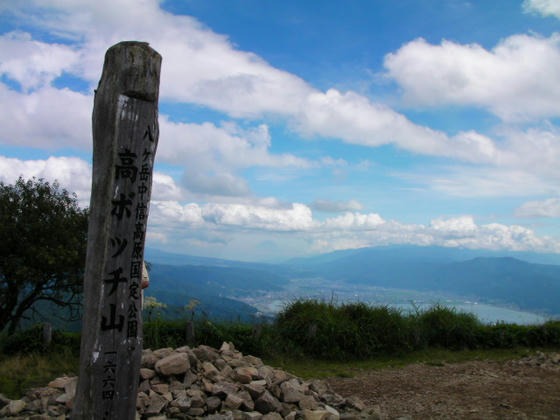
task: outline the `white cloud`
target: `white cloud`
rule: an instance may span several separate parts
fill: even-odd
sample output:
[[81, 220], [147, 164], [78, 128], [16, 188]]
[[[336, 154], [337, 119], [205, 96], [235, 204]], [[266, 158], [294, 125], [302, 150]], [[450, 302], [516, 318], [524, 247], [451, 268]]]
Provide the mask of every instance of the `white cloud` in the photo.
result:
[[227, 172], [222, 172], [207, 174], [194, 171], [187, 169], [183, 178], [183, 185], [191, 191], [197, 193], [209, 195], [226, 196], [250, 196], [250, 189], [245, 179]]
[[307, 98], [306, 106], [301, 114], [294, 116], [295, 128], [304, 135], [309, 136], [317, 135], [329, 138], [339, 138], [346, 142], [373, 147], [389, 144], [394, 144], [403, 149], [425, 155], [446, 156], [474, 162], [486, 162], [492, 160], [496, 147], [491, 139], [473, 131], [461, 132], [451, 138], [442, 132], [413, 123], [404, 116], [384, 105], [370, 102], [367, 98], [354, 92], [342, 93], [335, 89], [329, 89], [326, 93], [315, 92]]
[[0, 36], [0, 73], [4, 74], [9, 78], [18, 82], [25, 91], [46, 86], [62, 74], [63, 70], [70, 70], [79, 60], [79, 54], [71, 47], [60, 44], [49, 44], [31, 39], [31, 34], [15, 31]]
[[441, 218], [432, 220], [429, 226], [436, 232], [441, 233], [445, 236], [454, 237], [463, 237], [472, 235], [477, 229], [474, 219], [470, 216], [464, 216], [455, 218], [445, 219]]
[[355, 229], [362, 230], [374, 229], [387, 222], [378, 214], [374, 213], [363, 214], [361, 213], [346, 212], [345, 214], [337, 217], [326, 219], [321, 226], [322, 228], [339, 230], [351, 230]]
[[230, 121], [221, 128], [209, 122], [199, 124], [175, 122], [170, 121], [167, 116], [160, 116], [160, 143], [158, 147], [158, 158], [171, 163], [213, 171], [219, 171], [225, 169], [246, 168], [252, 166], [263, 166], [272, 167], [291, 166], [305, 168], [314, 165], [310, 161], [288, 154], [275, 155], [269, 152], [271, 141], [267, 125], [263, 124], [249, 129], [243, 129]]
[[300, 231], [310, 229], [314, 224], [311, 211], [307, 206], [295, 202], [290, 207], [278, 208], [247, 204], [231, 204], [209, 203], [202, 206], [196, 203], [189, 203], [185, 205], [172, 201], [153, 201], [150, 223], [163, 228], [167, 225], [185, 224], [190, 226], [204, 224], [208, 227], [234, 227], [242, 229], [249, 229], [271, 231]]
[[[232, 123], [224, 124], [224, 127], [218, 127], [211, 123], [195, 124], [175, 123], [170, 121], [166, 115], [160, 115], [160, 139], [156, 161], [172, 163], [186, 167], [188, 174], [185, 185], [191, 187], [193, 191], [209, 194], [242, 195], [248, 194], [249, 190], [245, 180], [235, 175], [236, 170], [253, 166], [267, 166], [271, 167], [292, 166], [296, 168], [307, 168], [318, 164], [290, 154], [273, 154], [269, 152], [271, 141], [267, 126], [263, 124], [245, 130]], [[91, 150], [92, 139], [91, 130], [91, 117], [93, 97], [66, 89], [43, 87], [28, 94], [17, 92], [0, 83], [0, 124], [4, 128], [0, 134], [0, 144], [35, 147], [51, 150], [70, 148], [82, 150]]]
[[403, 173], [395, 172], [393, 175], [407, 180], [453, 196], [474, 197], [532, 196], [537, 195], [555, 195], [560, 193], [560, 170], [557, 163], [560, 159], [560, 128], [548, 123], [538, 127], [534, 127], [522, 130], [505, 126], [495, 131], [503, 140], [493, 150], [491, 160], [482, 165], [440, 165], [430, 169], [430, 173], [423, 169], [417, 170], [411, 173]]
[[477, 226], [470, 235], [465, 233], [462, 237], [458, 238], [448, 239], [440, 238], [441, 244], [445, 246], [460, 246], [475, 249], [488, 249], [497, 250], [504, 249], [518, 251], [534, 250], [545, 252], [560, 252], [560, 244], [556, 241], [549, 237], [539, 237], [531, 230], [518, 225], [512, 225], [508, 226], [502, 224], [495, 223], [485, 225]]
[[351, 200], [347, 202], [339, 201], [334, 201], [322, 199], [314, 200], [309, 206], [314, 210], [325, 212], [337, 212], [354, 211], [361, 210], [364, 206], [356, 200]]
[[161, 227], [172, 226], [178, 223], [190, 225], [199, 225], [204, 222], [202, 215], [200, 206], [195, 203], [190, 203], [186, 205], [182, 205], [176, 201], [163, 201], [153, 200], [150, 204], [150, 210], [149, 223]]
[[270, 154], [271, 141], [268, 126], [264, 124], [249, 128], [243, 128], [232, 122], [225, 123], [220, 127], [208, 122], [200, 124], [172, 122], [165, 116], [160, 116], [160, 141], [158, 147], [157, 160], [185, 167], [182, 185], [191, 192], [206, 196], [249, 196], [251, 192], [247, 181], [237, 174], [238, 171], [250, 167], [260, 166], [265, 167], [281, 167], [308, 168], [319, 164], [290, 154]]
[[153, 171], [153, 178], [152, 191], [151, 200], [163, 200], [172, 201], [181, 200], [187, 198], [188, 194], [181, 187], [177, 185], [172, 177], [168, 175], [158, 171]]
[[[427, 155], [445, 156], [474, 161], [491, 159], [494, 146], [492, 140], [476, 133], [465, 132], [451, 138], [442, 132], [412, 123], [406, 117], [383, 105], [374, 103], [354, 92], [341, 92], [333, 88], [323, 92], [316, 90], [297, 76], [273, 67], [254, 54], [237, 50], [226, 37], [215, 33], [190, 17], [173, 15], [162, 10], [156, 0], [147, 0], [139, 4], [129, 0], [71, 1], [60, 0], [49, 2], [36, 0], [48, 13], [27, 8], [23, 2], [22, 10], [49, 30], [64, 34], [80, 40], [75, 47], [82, 57], [79, 63], [65, 69], [94, 83], [99, 79], [105, 49], [122, 39], [147, 39], [164, 57], [161, 81], [161, 99], [200, 104], [225, 112], [234, 117], [260, 118], [269, 115], [284, 117], [298, 131], [310, 136], [336, 137], [346, 142], [375, 147], [392, 143], [404, 149]], [[151, 22], [140, 26], [138, 22]]]
[[33, 20], [48, 29], [71, 39], [83, 38], [82, 48], [85, 57], [76, 72], [93, 83], [99, 79], [104, 53], [109, 46], [124, 39], [147, 40], [164, 58], [161, 81], [161, 98], [169, 101], [194, 102], [227, 112], [237, 117], [250, 116], [269, 112], [284, 113], [299, 103], [310, 88], [305, 82], [296, 76], [271, 66], [255, 54], [234, 49], [226, 36], [216, 34], [192, 17], [173, 15], [161, 9], [158, 0], [135, 1], [127, 0], [70, 1], [62, 0], [49, 1], [37, 0], [35, 4], [44, 7], [39, 11], [22, 4], [21, 8], [32, 16]]
[[553, 34], [548, 38], [532, 35], [513, 35], [503, 40], [490, 51], [477, 44], [464, 45], [445, 40], [439, 45], [430, 44], [423, 39], [418, 39], [404, 45], [397, 51], [386, 56], [384, 62], [388, 76], [396, 81], [403, 90], [405, 100], [410, 104], [434, 106], [451, 104], [480, 106], [487, 109], [505, 120], [532, 120], [560, 115], [557, 104], [560, 97], [560, 75], [554, 70], [560, 66], [560, 34]]
[[504, 128], [500, 133], [505, 139], [504, 143], [499, 152], [496, 161], [500, 166], [514, 168], [527, 171], [527, 173], [537, 174], [548, 178], [552, 180], [560, 181], [560, 171], [557, 163], [560, 159], [560, 129], [549, 123], [541, 127], [528, 128], [527, 130], [510, 129]]
[[[89, 205], [91, 190], [91, 178], [92, 168], [90, 164], [84, 160], [76, 157], [56, 157], [52, 156], [43, 160], [24, 160], [0, 156], [0, 180], [11, 185], [21, 176], [25, 179], [33, 178], [43, 178], [50, 182], [58, 181], [61, 186], [71, 192], [75, 192], [79, 200], [80, 206], [85, 207]], [[188, 194], [178, 186], [170, 176], [154, 170], [151, 200], [177, 200], [184, 199]], [[168, 204], [173, 201], [164, 201]]]
[[73, 157], [50, 157], [45, 160], [22, 160], [0, 156], [0, 180], [9, 184], [13, 184], [21, 175], [25, 180], [33, 177], [42, 178], [50, 182], [57, 180], [61, 186], [71, 192], [75, 192], [82, 207], [89, 206], [89, 201], [91, 189], [91, 166], [85, 161], [81, 159]]
[[[465, 165], [441, 174], [425, 176], [423, 181], [439, 191], [461, 196], [558, 194], [560, 137], [555, 127], [501, 132], [502, 142], [473, 131], [463, 131], [454, 136], [414, 123], [403, 115], [358, 93], [329, 89], [322, 93], [295, 75], [275, 68], [253, 53], [238, 50], [226, 36], [216, 34], [195, 19], [163, 11], [158, 0], [30, 0], [9, 5], [25, 20], [56, 36], [65, 37], [73, 47], [36, 41], [25, 33], [3, 34], [0, 73], [21, 83], [26, 95], [0, 85], [1, 144], [47, 148], [90, 148], [92, 97], [49, 85], [64, 71], [85, 79], [93, 85], [98, 81], [106, 48], [123, 39], [148, 40], [163, 56], [161, 100], [201, 104], [237, 118], [282, 118], [293, 129], [309, 137], [319, 136], [372, 147], [388, 144], [419, 154], [448, 157], [486, 166]], [[239, 175], [243, 169], [256, 166], [306, 169], [318, 166], [346, 167], [347, 161], [325, 157], [316, 161], [271, 152], [271, 137], [266, 124], [248, 128], [229, 122], [221, 124], [173, 122], [161, 115], [158, 160], [187, 168], [180, 185], [163, 173], [154, 174], [154, 198], [150, 222], [161, 228], [159, 240], [167, 240], [176, 232], [193, 229], [199, 242], [226, 243], [223, 232], [264, 231], [280, 235], [300, 235], [326, 250], [389, 243], [442, 244], [447, 246], [494, 247], [556, 249], [553, 240], [536, 237], [533, 232], [520, 226], [478, 225], [469, 217], [433, 221], [429, 226], [409, 224], [384, 219], [379, 215], [358, 213], [356, 203], [339, 203], [340, 210], [352, 210], [343, 215], [320, 222], [314, 219], [310, 207], [296, 203], [285, 205], [276, 200], [252, 198], [247, 182]], [[560, 67], [560, 34], [545, 38], [534, 35], [517, 35], [507, 38], [490, 51], [476, 45], [462, 45], [446, 41], [434, 46], [422, 40], [412, 41], [385, 58], [389, 75], [402, 85], [408, 102], [423, 105], [454, 104], [485, 107], [505, 120], [530, 120], [559, 115], [560, 77], [554, 70]], [[21, 161], [7, 164], [5, 173], [18, 165], [31, 174], [32, 164]], [[210, 204], [181, 203], [203, 197]], [[76, 177], [77, 189], [90, 191]]]
[[222, 204], [208, 204], [203, 207], [203, 215], [204, 219], [215, 224], [230, 226], [236, 226], [253, 229], [260, 229], [278, 231], [297, 231], [310, 229], [313, 225], [312, 214], [311, 210], [305, 205], [294, 202], [290, 209], [278, 209], [247, 205], [232, 204], [228, 205]]
[[[284, 241], [290, 235], [290, 240], [305, 239], [314, 252], [326, 252], [334, 250], [393, 244], [437, 245], [441, 246], [499, 250], [503, 249], [520, 251], [525, 250], [560, 253], [560, 241], [547, 236], [538, 236], [530, 229], [517, 225], [507, 225], [495, 223], [478, 225], [472, 216], [466, 215], [457, 217], [433, 219], [429, 225], [403, 223], [393, 220], [386, 220], [376, 213], [348, 212], [342, 215], [321, 221], [313, 218], [311, 209], [301, 203], [293, 203], [289, 206], [278, 208], [247, 204], [222, 204], [210, 203], [203, 205], [191, 203], [185, 205], [175, 202], [154, 202], [151, 209], [150, 224], [155, 231], [188, 238], [194, 235], [198, 238], [209, 235], [222, 246], [227, 243], [226, 237], [230, 238], [242, 232], [267, 232], [268, 238], [274, 238], [281, 234]], [[309, 249], [301, 251], [308, 253]]]
[[341, 225], [339, 230], [333, 229], [313, 233], [313, 249], [318, 252], [325, 252], [342, 249], [395, 244], [411, 244], [424, 246], [433, 245], [479, 249], [552, 252], [560, 253], [560, 241], [550, 237], [538, 237], [532, 230], [516, 225], [491, 224], [477, 225], [471, 216], [462, 216], [457, 218], [441, 219], [433, 219], [429, 226], [418, 224], [405, 224], [395, 221], [387, 221], [383, 223], [373, 224], [362, 229], [350, 229]]
[[560, 186], [552, 180], [540, 176], [529, 171], [506, 168], [480, 167], [458, 167], [444, 169], [439, 173], [431, 175], [411, 174], [400, 174], [413, 182], [423, 183], [433, 190], [447, 194], [451, 196], [466, 197], [521, 197], [529, 195], [540, 194], [546, 195], [560, 193]]
[[93, 101], [93, 97], [72, 91], [68, 89], [57, 89], [50, 87], [44, 87], [26, 95], [12, 90], [0, 82], [0, 125], [2, 129], [0, 133], [0, 144], [5, 144], [36, 147], [50, 150], [64, 148], [87, 149], [91, 148], [91, 113]]
[[548, 198], [550, 199], [543, 200], [529, 201], [523, 204], [515, 210], [515, 215], [518, 217], [537, 217], [560, 218], [560, 198]]
[[525, 12], [539, 13], [544, 16], [554, 16], [560, 18], [560, 0], [525, 0], [522, 5]]

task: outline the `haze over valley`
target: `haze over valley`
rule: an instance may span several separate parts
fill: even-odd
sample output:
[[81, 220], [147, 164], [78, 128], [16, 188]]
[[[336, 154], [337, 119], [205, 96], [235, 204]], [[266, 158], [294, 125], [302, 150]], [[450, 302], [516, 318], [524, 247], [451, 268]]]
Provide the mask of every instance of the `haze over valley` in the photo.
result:
[[560, 304], [555, 297], [560, 296], [560, 257], [550, 254], [484, 252], [438, 247], [393, 246], [361, 249], [320, 255], [314, 257], [290, 260], [281, 264], [255, 263], [172, 254], [153, 249], [147, 249], [146, 257], [152, 264], [152, 284], [147, 293], [171, 305], [184, 306], [193, 298], [201, 301], [200, 310], [209, 315], [232, 319], [239, 315], [255, 320], [262, 316], [273, 316], [287, 303], [299, 298], [311, 298], [339, 303], [356, 301], [374, 305], [389, 305], [406, 311], [426, 308], [435, 304], [453, 307], [460, 311], [474, 312], [483, 322], [491, 323], [500, 321], [523, 324], [537, 323], [560, 315]]

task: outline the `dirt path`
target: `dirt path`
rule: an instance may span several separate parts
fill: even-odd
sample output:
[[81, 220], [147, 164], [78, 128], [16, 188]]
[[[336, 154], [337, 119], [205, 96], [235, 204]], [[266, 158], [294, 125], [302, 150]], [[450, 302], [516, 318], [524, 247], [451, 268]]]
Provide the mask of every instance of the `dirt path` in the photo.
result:
[[540, 354], [520, 361], [497, 362], [493, 361], [476, 361], [438, 366], [423, 364], [415, 364], [400, 368], [389, 368], [364, 372], [353, 378], [332, 378], [328, 380], [334, 390], [344, 396], [358, 395], [374, 413], [372, 417], [382, 419], [493, 419], [560, 419], [560, 354]]

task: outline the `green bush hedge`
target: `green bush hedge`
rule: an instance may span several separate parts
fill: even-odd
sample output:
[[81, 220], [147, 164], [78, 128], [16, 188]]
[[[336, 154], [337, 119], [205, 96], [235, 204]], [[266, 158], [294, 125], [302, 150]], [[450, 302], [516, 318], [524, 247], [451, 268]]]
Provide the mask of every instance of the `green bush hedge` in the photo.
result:
[[[323, 359], [339, 360], [372, 358], [378, 355], [399, 355], [428, 347], [440, 347], [450, 349], [479, 349], [560, 346], [560, 321], [550, 321], [540, 325], [521, 325], [500, 323], [495, 325], [484, 325], [474, 315], [461, 312], [439, 305], [410, 314], [385, 306], [369, 306], [363, 303], [351, 303], [339, 305], [316, 300], [297, 300], [286, 306], [273, 323], [252, 324], [237, 322], [213, 322], [203, 319], [195, 320], [195, 345], [203, 344], [218, 347], [225, 341], [232, 342], [244, 353], [259, 356], [306, 356]], [[79, 355], [80, 333], [65, 333], [55, 330], [50, 348], [45, 348], [42, 342], [42, 324], [30, 329], [8, 336], [0, 336], [0, 352], [5, 355], [20, 353], [70, 352]], [[158, 319], [144, 323], [144, 348], [179, 347], [186, 344], [186, 320], [170, 321]]]
[[328, 359], [365, 359], [384, 354], [400, 354], [429, 347], [440, 347], [454, 350], [465, 349], [481, 349], [522, 347], [543, 347], [560, 345], [560, 321], [550, 321], [541, 325], [524, 325], [508, 324], [484, 325], [473, 314], [458, 312], [454, 309], [439, 305], [411, 314], [406, 314], [386, 306], [371, 306], [361, 303], [351, 303], [339, 305], [315, 300], [298, 300], [287, 306], [278, 316], [275, 325], [284, 343], [290, 342], [304, 354], [313, 357]]
[[57, 330], [52, 330], [52, 340], [50, 346], [47, 348], [43, 342], [43, 324], [38, 324], [26, 330], [9, 335], [4, 335], [0, 336], [0, 354], [6, 355], [40, 353], [44, 353], [65, 351], [69, 351], [75, 355], [79, 355], [80, 349], [80, 342], [81, 334], [64, 332]]

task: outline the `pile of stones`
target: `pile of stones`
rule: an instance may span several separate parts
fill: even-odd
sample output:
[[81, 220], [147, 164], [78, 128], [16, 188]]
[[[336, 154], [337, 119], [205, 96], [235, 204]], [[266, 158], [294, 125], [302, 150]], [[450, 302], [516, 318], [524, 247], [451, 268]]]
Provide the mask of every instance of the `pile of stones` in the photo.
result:
[[[204, 345], [194, 348], [186, 346], [177, 349], [165, 348], [153, 351], [149, 349], [143, 351], [137, 400], [137, 419], [148, 419], [155, 420], [204, 418], [214, 420], [348, 420], [365, 418], [364, 405], [357, 397], [344, 398], [333, 392], [325, 382], [320, 380], [304, 381], [284, 371], [265, 365], [259, 358], [243, 354], [235, 349], [232, 343], [224, 343], [219, 350]], [[21, 400], [0, 399], [0, 417], [27, 419], [31, 420], [64, 419], [70, 416], [76, 390], [77, 378], [63, 377], [50, 382], [47, 387], [32, 390]]]
[[544, 353], [538, 350], [535, 354], [525, 357], [520, 360], [513, 362], [519, 365], [525, 366], [538, 367], [550, 370], [560, 370], [560, 353]]

